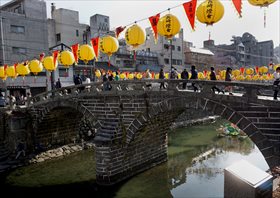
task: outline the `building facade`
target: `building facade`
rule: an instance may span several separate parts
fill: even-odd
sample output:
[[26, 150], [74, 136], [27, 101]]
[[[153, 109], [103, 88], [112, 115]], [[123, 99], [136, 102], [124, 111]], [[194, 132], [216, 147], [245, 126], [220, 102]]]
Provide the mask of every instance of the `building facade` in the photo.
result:
[[[175, 67], [179, 71], [183, 70], [184, 66], [184, 61], [185, 61], [183, 48], [184, 44], [183, 29], [181, 29], [178, 35], [172, 38], [172, 43], [167, 39], [166, 38], [159, 35], [158, 36], [158, 40], [157, 44], [155, 44], [153, 31], [149, 26], [146, 30], [147, 39], [145, 43], [139, 47], [139, 50], [143, 50], [149, 52], [156, 52], [158, 56], [158, 58], [159, 66], [163, 68], [165, 72], [166, 71], [170, 71], [171, 67]], [[171, 60], [171, 55], [172, 57], [172, 63]]]
[[85, 37], [85, 35], [89, 31], [90, 27], [86, 24], [81, 24], [79, 21], [79, 12], [77, 11], [62, 8], [56, 9], [56, 7], [54, 3], [52, 3], [51, 10], [51, 19], [48, 19], [48, 23], [49, 37], [48, 36], [49, 47], [51, 47], [62, 43], [68, 46], [71, 46], [77, 43], [81, 44], [83, 43], [87, 43], [87, 38], [89, 37]]
[[273, 62], [274, 54], [274, 46], [272, 40], [259, 42], [257, 40], [254, 36], [247, 32], [240, 37], [233, 36], [231, 45], [215, 45], [213, 40], [204, 41], [204, 47], [212, 51], [215, 55], [214, 60], [216, 65], [226, 65], [234, 67], [249, 66], [257, 66], [268, 65]]
[[[44, 1], [32, 0], [14, 0], [0, 7], [1, 12], [0, 25], [1, 31], [0, 65], [5, 65], [3, 64], [11, 65], [36, 58], [38, 58], [41, 53], [48, 53], [48, 36], [47, 21], [46, 4]], [[30, 86], [31, 93], [34, 94], [46, 90], [48, 80], [47, 82], [46, 72], [41, 72], [35, 81], [33, 76], [27, 76], [23, 81], [23, 78], [19, 77], [14, 80], [8, 78], [6, 82], [6, 87], [22, 87], [27, 85]]]
[[209, 50], [205, 49], [200, 49], [192, 47], [187, 47], [185, 50], [185, 62], [187, 66], [195, 65], [198, 70], [201, 71], [205, 70], [209, 70], [212, 65], [213, 67], [214, 62], [213, 58], [214, 54]]

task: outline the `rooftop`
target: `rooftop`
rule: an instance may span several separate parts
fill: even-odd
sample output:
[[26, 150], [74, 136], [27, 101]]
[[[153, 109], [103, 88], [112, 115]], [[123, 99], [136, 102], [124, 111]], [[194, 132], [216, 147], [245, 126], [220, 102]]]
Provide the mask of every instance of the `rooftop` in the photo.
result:
[[199, 48], [189, 47], [190, 52], [192, 52], [202, 54], [210, 55], [214, 55], [210, 50], [206, 49]]

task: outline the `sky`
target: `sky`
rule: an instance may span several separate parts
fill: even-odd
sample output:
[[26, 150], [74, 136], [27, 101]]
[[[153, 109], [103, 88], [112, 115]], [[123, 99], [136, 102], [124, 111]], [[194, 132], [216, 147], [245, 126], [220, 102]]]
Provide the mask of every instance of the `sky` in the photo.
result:
[[[156, 14], [169, 8], [177, 7], [170, 10], [170, 13], [178, 17], [179, 20], [184, 31], [184, 40], [192, 42], [198, 48], [203, 47], [203, 41], [208, 40], [210, 31], [211, 39], [215, 40], [215, 44], [230, 44], [231, 42], [232, 36], [242, 36], [243, 32], [248, 32], [254, 35], [258, 41], [273, 40], [275, 47], [280, 45], [280, 0], [278, 0], [267, 8], [262, 8], [249, 4], [247, 0], [242, 2], [243, 6], [242, 11], [242, 16], [240, 19], [231, 0], [220, 0], [224, 7], [225, 12], [223, 18], [212, 26], [207, 26], [196, 20], [195, 24], [196, 28], [195, 31], [192, 30], [182, 6], [175, 7], [190, 0], [181, 1], [153, 0], [124, 1], [112, 0], [105, 0], [101, 1], [93, 0], [45, 0], [47, 4], [48, 17], [50, 17], [50, 11], [51, 3], [55, 3], [57, 8], [64, 8], [79, 11], [80, 24], [81, 23], [89, 24], [90, 15], [99, 14], [108, 15], [110, 18], [110, 29], [113, 29], [119, 26], [124, 26]], [[150, 25], [148, 19], [136, 23], [143, 28], [149, 27]], [[266, 27], [264, 27], [264, 14], [266, 11]], [[0, 0], [2, 5], [8, 1], [4, 0]], [[197, 6], [204, 1], [199, 0]], [[165, 12], [160, 15], [163, 16], [169, 12]], [[123, 32], [120, 36], [121, 37], [125, 36]]]

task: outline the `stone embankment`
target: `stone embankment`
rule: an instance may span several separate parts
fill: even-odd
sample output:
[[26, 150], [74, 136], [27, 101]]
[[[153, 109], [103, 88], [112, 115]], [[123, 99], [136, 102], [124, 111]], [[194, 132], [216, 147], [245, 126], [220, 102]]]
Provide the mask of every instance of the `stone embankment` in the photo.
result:
[[71, 154], [72, 153], [80, 151], [84, 149], [90, 149], [94, 147], [93, 143], [89, 142], [82, 144], [73, 144], [65, 145], [61, 147], [49, 150], [36, 155], [33, 157], [28, 161], [30, 164], [43, 162], [48, 160], [60, 157]]
[[215, 122], [215, 120], [219, 118], [219, 116], [206, 116], [208, 117], [194, 119], [181, 121], [174, 122], [170, 128], [172, 129], [170, 130], [173, 130], [177, 128], [181, 128], [190, 126], [194, 125], [205, 124]]

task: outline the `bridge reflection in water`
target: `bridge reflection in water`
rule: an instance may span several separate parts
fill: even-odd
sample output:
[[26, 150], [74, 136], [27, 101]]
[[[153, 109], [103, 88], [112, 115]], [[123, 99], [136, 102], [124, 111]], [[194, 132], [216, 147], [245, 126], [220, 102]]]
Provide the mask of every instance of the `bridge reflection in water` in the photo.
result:
[[[30, 121], [32, 128], [28, 133], [33, 134], [26, 136], [34, 138], [29, 140], [30, 144], [36, 140], [45, 144], [49, 143], [50, 139], [43, 136], [42, 126], [50, 126], [49, 131], [55, 133], [57, 142], [63, 139], [64, 144], [72, 138], [65, 139], [65, 134], [59, 130], [71, 124], [73, 131], [77, 130], [77, 124], [82, 120], [86, 120], [92, 131], [96, 131], [95, 137], [96, 176], [98, 184], [111, 185], [157, 165], [167, 160], [167, 133], [172, 122], [184, 111], [194, 111], [198, 109], [218, 115], [236, 125], [247, 134], [260, 150], [269, 166], [273, 167], [279, 165], [280, 160], [280, 131], [280, 106], [278, 101], [273, 101], [265, 94], [273, 91], [273, 86], [264, 84], [237, 82], [165, 80], [138, 80], [134, 81], [120, 81], [110, 82], [112, 87], [111, 91], [103, 91], [103, 83], [95, 83], [63, 88], [38, 95], [30, 99], [27, 109], [20, 109], [30, 116]], [[233, 96], [220, 94], [215, 94], [210, 90], [214, 86], [234, 86], [235, 91]], [[182, 89], [182, 82], [192, 82], [200, 86], [200, 92]], [[161, 90], [156, 85], [150, 89], [145, 85], [153, 83], [158, 86], [162, 81], [169, 85], [166, 90]], [[60, 117], [69, 118], [70, 123], [65, 120], [54, 122], [57, 117], [53, 112], [61, 111]], [[60, 110], [65, 108], [80, 116], [75, 117]]]

